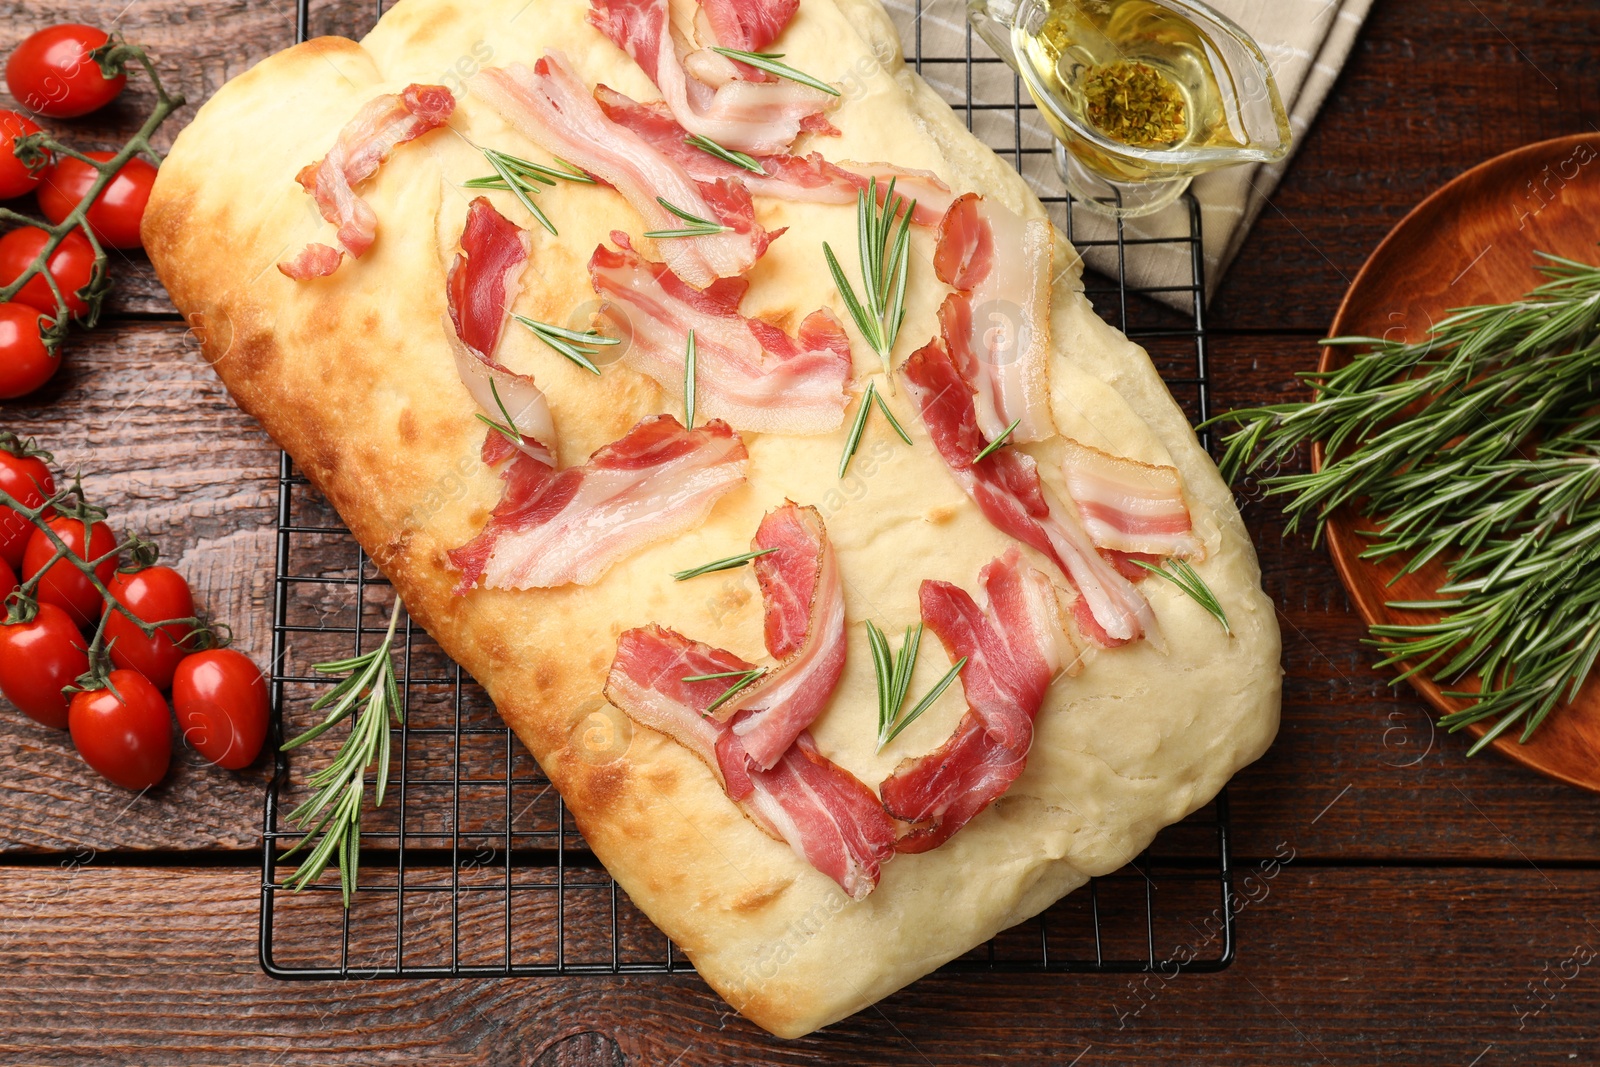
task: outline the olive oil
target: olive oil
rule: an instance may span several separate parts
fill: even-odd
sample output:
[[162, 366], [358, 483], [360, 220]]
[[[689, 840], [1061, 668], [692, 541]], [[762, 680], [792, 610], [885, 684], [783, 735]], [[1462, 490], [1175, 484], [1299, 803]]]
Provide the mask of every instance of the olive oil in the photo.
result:
[[[1198, 160], [1184, 158], [1193, 150], [1244, 148], [1249, 139], [1237, 117], [1241, 94], [1213, 39], [1191, 20], [1154, 0], [1052, 0], [1012, 27], [1014, 50], [1033, 76], [1023, 79], [1040, 104], [1040, 113], [1083, 164], [1113, 181], [1134, 182], [1196, 173], [1209, 168]], [[1071, 128], [1057, 111], [1071, 117], [1083, 130]]]

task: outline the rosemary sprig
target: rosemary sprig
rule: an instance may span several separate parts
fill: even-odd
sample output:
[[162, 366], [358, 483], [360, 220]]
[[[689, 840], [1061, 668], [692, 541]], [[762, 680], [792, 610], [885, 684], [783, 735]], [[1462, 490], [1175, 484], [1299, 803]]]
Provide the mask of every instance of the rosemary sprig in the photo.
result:
[[1600, 432], [1593, 387], [1600, 370], [1600, 267], [1545, 254], [1540, 267], [1548, 280], [1518, 301], [1456, 310], [1417, 343], [1347, 336], [1327, 342], [1361, 348], [1344, 367], [1303, 376], [1317, 389], [1312, 401], [1233, 411], [1222, 469], [1230, 476], [1277, 468], [1307, 442], [1324, 441], [1328, 460], [1318, 472], [1268, 475], [1262, 482], [1268, 494], [1286, 494], [1290, 529], [1309, 518], [1319, 535], [1334, 510], [1347, 504], [1379, 525], [1362, 557], [1403, 560], [1400, 575], [1442, 559], [1447, 572], [1435, 598], [1392, 602], [1396, 610], [1438, 613], [1432, 622], [1374, 626], [1369, 643], [1380, 651], [1380, 666], [1405, 665], [1397, 681], [1425, 672], [1469, 706], [1441, 720], [1452, 730], [1494, 717], [1496, 721], [1469, 751], [1474, 753], [1515, 725], [1525, 742], [1558, 704], [1577, 694], [1600, 652]]
[[708, 574], [736, 568], [763, 556], [780, 550], [775, 547], [766, 549], [752, 551], [732, 556], [693, 568], [676, 572], [672, 575], [676, 581], [683, 581]]
[[1153, 574], [1160, 576], [1177, 587], [1219, 621], [1226, 634], [1232, 635], [1231, 627], [1220, 601], [1196, 570], [1185, 560], [1173, 558], [1165, 565], [1158, 565], [1137, 559], [1131, 560], [1134, 564]]
[[686, 355], [684, 389], [685, 399], [686, 429], [693, 429], [695, 420], [696, 398], [697, 385], [696, 381], [697, 363], [696, 338], [695, 332], [692, 328], [688, 333]]
[[531, 331], [555, 351], [584, 369], [600, 376], [601, 370], [591, 359], [598, 354], [599, 347], [608, 347], [620, 344], [622, 339], [608, 337], [595, 330], [580, 332], [566, 329], [518, 315], [512, 315], [513, 319]]
[[498, 391], [495, 380], [491, 374], [490, 381], [492, 395], [499, 411], [506, 423], [502, 424], [484, 414], [475, 412], [475, 418], [499, 433], [514, 445], [521, 446], [523, 437], [516, 428], [515, 422]]
[[907, 629], [898, 654], [891, 658], [886, 635], [869, 619], [867, 626], [877, 681], [879, 705], [878, 751], [882, 749], [905, 725], [896, 726], [896, 720], [907, 696], [912, 675], [919, 652], [924, 628], [922, 624]]
[[686, 137], [685, 143], [709, 154], [718, 159], [757, 175], [765, 177], [766, 173], [760, 162], [748, 154], [727, 149], [709, 138], [696, 134]]
[[910, 226], [915, 203], [895, 194], [896, 179], [890, 179], [881, 209], [877, 202], [877, 177], [873, 177], [867, 190], [857, 192], [858, 226], [860, 264], [865, 300], [859, 298], [843, 271], [831, 247], [824, 241], [825, 256], [831, 275], [853, 321], [874, 351], [879, 355], [892, 394], [894, 390], [891, 361], [892, 352], [905, 316], [905, 294], [908, 277]]
[[310, 777], [308, 784], [317, 791], [287, 817], [305, 831], [300, 841], [283, 854], [284, 859], [317, 841], [288, 882], [296, 891], [318, 878], [331, 862], [339, 863], [343, 903], [347, 908], [358, 881], [360, 832], [366, 768], [376, 763], [374, 806], [382, 805], [387, 786], [390, 761], [390, 718], [403, 725], [405, 707], [397, 686], [391, 651], [402, 606], [397, 597], [384, 641], [370, 653], [312, 666], [317, 673], [348, 675], [312, 705], [312, 711], [330, 708], [324, 721], [280, 746], [286, 752], [306, 744], [353, 714], [354, 722], [333, 763]]
[[[559, 168], [545, 166], [497, 150], [479, 148], [487, 157], [491, 155], [518, 177], [552, 187], [559, 181], [564, 181], [582, 184], [596, 184], [594, 178], [558, 158]], [[503, 178], [486, 176], [465, 182], [466, 187], [509, 191]]]
[[687, 676], [681, 679], [685, 682], [705, 681], [726, 678], [734, 678], [738, 679], [704, 710], [703, 714], [710, 715], [765, 674], [765, 668], [754, 668], [746, 671], [736, 671], [702, 675]]
[[1006, 427], [996, 439], [988, 443], [973, 459], [973, 465], [984, 459], [1006, 444], [1013, 433], [1020, 424], [1020, 417]]
[[690, 225], [680, 229], [647, 231], [642, 236], [656, 240], [712, 236], [731, 231], [730, 227], [701, 218], [674, 205], [659, 195], [656, 200], [669, 212]]
[[778, 61], [784, 57], [785, 53], [759, 53], [721, 47], [713, 47], [713, 51], [726, 57], [749, 65], [772, 75], [799, 83], [836, 97], [841, 95], [839, 90], [816, 78]]
[[[540, 191], [540, 185], [554, 186], [555, 181], [541, 173], [550, 170], [494, 150], [480, 147], [481, 152], [496, 172], [496, 176], [471, 179], [464, 183], [464, 187], [479, 189], [495, 189], [512, 192], [522, 204], [549, 233], [558, 236], [558, 229], [532, 199], [532, 195]], [[569, 180], [581, 180], [569, 175]]]

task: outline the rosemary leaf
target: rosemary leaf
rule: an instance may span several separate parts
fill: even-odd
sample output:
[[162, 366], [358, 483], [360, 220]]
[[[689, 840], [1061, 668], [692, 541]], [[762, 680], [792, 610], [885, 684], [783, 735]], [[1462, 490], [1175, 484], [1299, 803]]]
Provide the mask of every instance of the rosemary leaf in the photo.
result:
[[908, 434], [895, 417], [881, 394], [875, 394], [878, 407], [898, 436], [908, 445], [913, 445], [912, 441]]
[[924, 625], [920, 623], [913, 627], [908, 627], [902, 643], [901, 649], [896, 661], [892, 697], [893, 706], [897, 709], [903, 705], [909, 690], [912, 675], [920, 650], [920, 643], [924, 630]]
[[1152, 564], [1142, 560], [1131, 560], [1135, 565], [1172, 583], [1219, 621], [1226, 634], [1232, 635], [1231, 627], [1220, 601], [1194, 568], [1185, 560], [1175, 558], [1170, 560], [1166, 566]]
[[898, 708], [890, 705], [894, 681], [894, 667], [892, 663], [886, 636], [870, 619], [866, 624], [870, 652], [873, 660], [878, 700], [878, 736], [881, 740], [890, 728]]
[[766, 672], [763, 668], [755, 668], [743, 673], [741, 680], [735, 682], [710, 705], [703, 712], [708, 716], [752, 684]]
[[686, 429], [693, 429], [695, 421], [697, 384], [696, 380], [697, 368], [696, 333], [692, 328], [688, 333], [686, 353], [684, 390], [685, 398]]
[[778, 61], [783, 57], [784, 53], [759, 53], [721, 47], [712, 47], [715, 52], [781, 78], [787, 79], [836, 97], [841, 95], [839, 90], [816, 78]]
[[522, 442], [520, 435], [513, 430], [482, 413], [474, 413], [475, 418], [497, 432], [513, 444], [520, 446]]
[[976, 455], [972, 461], [974, 465], [987, 457], [1005, 445], [1012, 434], [1020, 424], [1020, 417], [1006, 427], [996, 439], [990, 442]]
[[730, 671], [688, 676], [684, 676], [681, 681], [688, 683], [731, 678], [743, 678], [753, 672], [749, 670], [735, 670]]
[[752, 551], [729, 557], [693, 568], [673, 573], [676, 581], [683, 581], [707, 574], [740, 567], [759, 557], [778, 551], [778, 547]]
[[873, 400], [876, 395], [875, 383], [869, 383], [868, 388], [859, 405], [855, 419], [848, 434], [839, 469], [838, 476], [843, 479], [851, 460], [858, 450], [864, 431], [867, 418], [873, 407]]
[[513, 171], [505, 156], [492, 150], [482, 149], [483, 153], [494, 169], [507, 190], [511, 191], [523, 205], [546, 230], [553, 235], [559, 236], [557, 229], [548, 217], [533, 200], [530, 194], [537, 191], [536, 187]]
[[927, 710], [956, 679], [968, 661], [967, 656], [955, 663], [949, 670], [922, 699], [894, 727], [887, 737], [880, 744], [880, 748], [891, 742]]
[[658, 203], [669, 212], [690, 225], [680, 229], [645, 231], [644, 237], [658, 240], [712, 236], [731, 231], [730, 227], [698, 217], [674, 205], [662, 197], [657, 196]]
[[765, 177], [766, 173], [761, 163], [748, 154], [732, 151], [701, 135], [689, 135], [684, 142], [723, 161], [757, 175]]
[[887, 638], [875, 624], [868, 620], [867, 626], [877, 680], [879, 700], [879, 724], [877, 749], [881, 750], [904, 727], [905, 722], [896, 727], [896, 721], [905, 702], [919, 652], [923, 626], [907, 627], [899, 653], [891, 659]]
[[598, 348], [614, 346], [621, 343], [621, 339], [608, 337], [593, 330], [581, 333], [534, 320], [520, 315], [512, 315], [514, 320], [530, 330], [550, 347], [566, 358], [597, 376], [601, 374], [600, 368], [593, 362], [592, 357], [598, 354]]

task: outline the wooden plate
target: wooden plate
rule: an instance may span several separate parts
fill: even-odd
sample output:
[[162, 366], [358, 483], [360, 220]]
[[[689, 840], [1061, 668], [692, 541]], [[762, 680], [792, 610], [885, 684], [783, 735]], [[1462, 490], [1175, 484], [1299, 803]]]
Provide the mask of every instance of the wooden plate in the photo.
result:
[[[1421, 341], [1432, 325], [1455, 307], [1512, 301], [1543, 280], [1533, 267], [1537, 250], [1592, 263], [1600, 260], [1600, 133], [1590, 133], [1530, 145], [1490, 160], [1456, 178], [1419, 205], [1386, 237], [1361, 270], [1339, 309], [1329, 336], [1366, 335]], [[1555, 709], [1527, 744], [1518, 744], [1519, 729], [1514, 726], [1493, 743], [1503, 754], [1540, 772], [1582, 788], [1600, 792], [1600, 681], [1593, 675], [1572, 704]], [[1425, 621], [1425, 614], [1387, 609], [1386, 601], [1431, 598], [1441, 581], [1444, 568], [1432, 565], [1389, 586], [1400, 561], [1378, 565], [1358, 558], [1366, 542], [1357, 531], [1371, 525], [1349, 509], [1342, 509], [1328, 523], [1327, 538], [1336, 568], [1366, 623]], [[1456, 711], [1466, 703], [1445, 697], [1433, 681], [1413, 675], [1410, 683], [1441, 712]], [[1351, 355], [1345, 349], [1325, 348], [1319, 366], [1324, 371], [1342, 365]], [[1313, 468], [1322, 467], [1321, 445], [1313, 448]], [[1474, 736], [1483, 736], [1490, 722], [1468, 727]]]

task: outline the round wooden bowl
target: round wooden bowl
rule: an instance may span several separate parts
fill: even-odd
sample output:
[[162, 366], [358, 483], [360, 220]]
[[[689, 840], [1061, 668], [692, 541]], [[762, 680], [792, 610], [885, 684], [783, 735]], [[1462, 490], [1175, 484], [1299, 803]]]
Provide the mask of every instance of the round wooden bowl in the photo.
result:
[[[1490, 160], [1462, 174], [1421, 203], [1392, 230], [1364, 265], [1338, 310], [1329, 336], [1365, 335], [1419, 341], [1453, 308], [1513, 300], [1544, 280], [1534, 267], [1539, 251], [1592, 263], [1600, 260], [1600, 133], [1588, 133], [1529, 145]], [[1520, 727], [1512, 727], [1492, 744], [1507, 757], [1554, 778], [1600, 793], [1600, 682], [1592, 675], [1571, 705], [1555, 708], [1527, 744], [1519, 744]], [[1431, 598], [1442, 580], [1444, 567], [1433, 564], [1390, 585], [1402, 561], [1375, 564], [1358, 556], [1368, 542], [1359, 532], [1373, 525], [1347, 507], [1331, 516], [1326, 533], [1331, 557], [1366, 624], [1427, 621], [1427, 614], [1390, 610], [1387, 601]], [[1442, 714], [1458, 710], [1467, 703], [1447, 697], [1430, 678], [1412, 675], [1411, 684]], [[1325, 347], [1318, 368], [1326, 372], [1350, 360], [1348, 349]], [[1324, 451], [1319, 443], [1312, 453], [1313, 469], [1321, 469]], [[1467, 728], [1477, 738], [1486, 732], [1492, 720]]]

